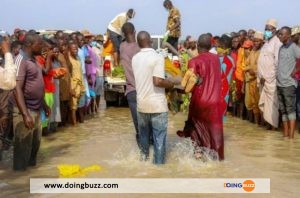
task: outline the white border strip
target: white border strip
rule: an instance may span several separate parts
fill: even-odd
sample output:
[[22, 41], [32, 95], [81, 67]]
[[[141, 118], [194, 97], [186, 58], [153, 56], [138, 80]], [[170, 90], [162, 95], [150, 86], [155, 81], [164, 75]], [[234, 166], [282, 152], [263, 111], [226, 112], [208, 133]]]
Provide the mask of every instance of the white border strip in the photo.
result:
[[[30, 179], [30, 193], [117, 193], [189, 193], [270, 193], [270, 179], [250, 178], [229, 178], [207, 179], [182, 178], [178, 179], [112, 179], [106, 178], [108, 179]], [[113, 183], [118, 185], [114, 188], [104, 188], [104, 183], [111, 187]], [[56, 185], [61, 185], [63, 188], [57, 188]], [[46, 185], [54, 187], [45, 188]]]

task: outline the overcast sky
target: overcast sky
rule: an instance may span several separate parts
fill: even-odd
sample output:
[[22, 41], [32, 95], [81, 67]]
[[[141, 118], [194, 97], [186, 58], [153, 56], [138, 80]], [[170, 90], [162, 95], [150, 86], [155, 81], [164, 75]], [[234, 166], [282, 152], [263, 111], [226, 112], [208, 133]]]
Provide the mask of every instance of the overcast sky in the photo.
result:
[[[115, 16], [121, 12], [126, 11], [130, 8], [136, 9], [136, 17], [132, 21], [136, 27], [136, 31], [143, 30], [149, 31], [152, 34], [164, 34], [168, 12], [162, 6], [163, 0], [0, 0], [0, 29], [6, 30], [10, 32], [17, 27], [25, 29], [65, 29], [78, 30], [87, 29], [95, 33], [104, 33], [110, 20]], [[182, 28], [183, 36], [190, 35], [197, 37], [202, 33], [210, 32], [214, 35], [238, 30], [243, 28], [247, 29], [252, 28], [263, 31], [265, 21], [269, 18], [276, 18], [279, 22], [279, 26], [287, 25], [290, 26], [299, 25], [300, 21], [300, 0], [219, 0], [173, 0], [173, 5], [181, 10], [182, 18]]]

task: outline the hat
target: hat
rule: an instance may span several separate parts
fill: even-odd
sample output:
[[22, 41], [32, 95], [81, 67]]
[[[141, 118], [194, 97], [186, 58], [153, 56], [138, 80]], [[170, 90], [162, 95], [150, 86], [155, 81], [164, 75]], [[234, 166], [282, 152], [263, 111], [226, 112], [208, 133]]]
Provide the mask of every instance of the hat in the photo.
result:
[[242, 47], [245, 48], [249, 48], [253, 47], [253, 42], [251, 40], [248, 40], [244, 41], [244, 42]]
[[82, 29], [81, 34], [83, 34], [84, 37], [90, 37], [94, 36], [92, 33], [87, 30], [83, 30]]
[[104, 39], [103, 35], [100, 34], [95, 37], [95, 41], [104, 41]]
[[256, 31], [254, 35], [254, 39], [259, 39], [264, 40], [264, 34], [262, 32], [258, 31]]
[[273, 19], [269, 19], [266, 24], [266, 25], [270, 25], [274, 27], [275, 28], [277, 28], [278, 24], [277, 20]]
[[292, 35], [291, 33], [292, 36], [296, 34], [300, 33], [300, 26], [296, 26], [292, 28]]

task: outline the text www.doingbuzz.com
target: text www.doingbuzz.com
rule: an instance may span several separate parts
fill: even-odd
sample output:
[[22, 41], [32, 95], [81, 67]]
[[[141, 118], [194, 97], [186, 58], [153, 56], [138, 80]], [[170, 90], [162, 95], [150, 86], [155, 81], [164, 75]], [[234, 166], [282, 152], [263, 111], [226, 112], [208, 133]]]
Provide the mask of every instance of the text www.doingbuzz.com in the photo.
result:
[[97, 189], [101, 188], [116, 189], [118, 188], [118, 184], [91, 184], [84, 182], [86, 183], [69, 183], [69, 182], [65, 184], [44, 184], [44, 186], [46, 189], [53, 188], [65, 188], [69, 189], [74, 188], [83, 190], [86, 189]]

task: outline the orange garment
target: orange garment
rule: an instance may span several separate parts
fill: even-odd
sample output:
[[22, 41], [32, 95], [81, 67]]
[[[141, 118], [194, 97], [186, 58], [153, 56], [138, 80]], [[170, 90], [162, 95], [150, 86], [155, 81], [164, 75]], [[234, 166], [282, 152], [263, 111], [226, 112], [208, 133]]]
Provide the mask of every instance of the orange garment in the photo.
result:
[[243, 82], [244, 80], [244, 71], [246, 66], [245, 55], [245, 49], [243, 48], [239, 48], [238, 52], [237, 63], [235, 73], [236, 79], [237, 79]]
[[[260, 112], [258, 105], [260, 96], [259, 94], [259, 90], [257, 84], [257, 75], [250, 74], [249, 72], [246, 72], [245, 79], [246, 84], [245, 87], [245, 105], [247, 109], [248, 110], [252, 110], [254, 114], [259, 114]], [[256, 50], [252, 50], [247, 58], [246, 69], [252, 69], [256, 74], [257, 72], [257, 62], [259, 57], [260, 51], [260, 50], [254, 51]]]
[[102, 52], [103, 57], [108, 56], [112, 56], [114, 52], [114, 48], [113, 44], [111, 40], [108, 40], [104, 45], [103, 54]]

